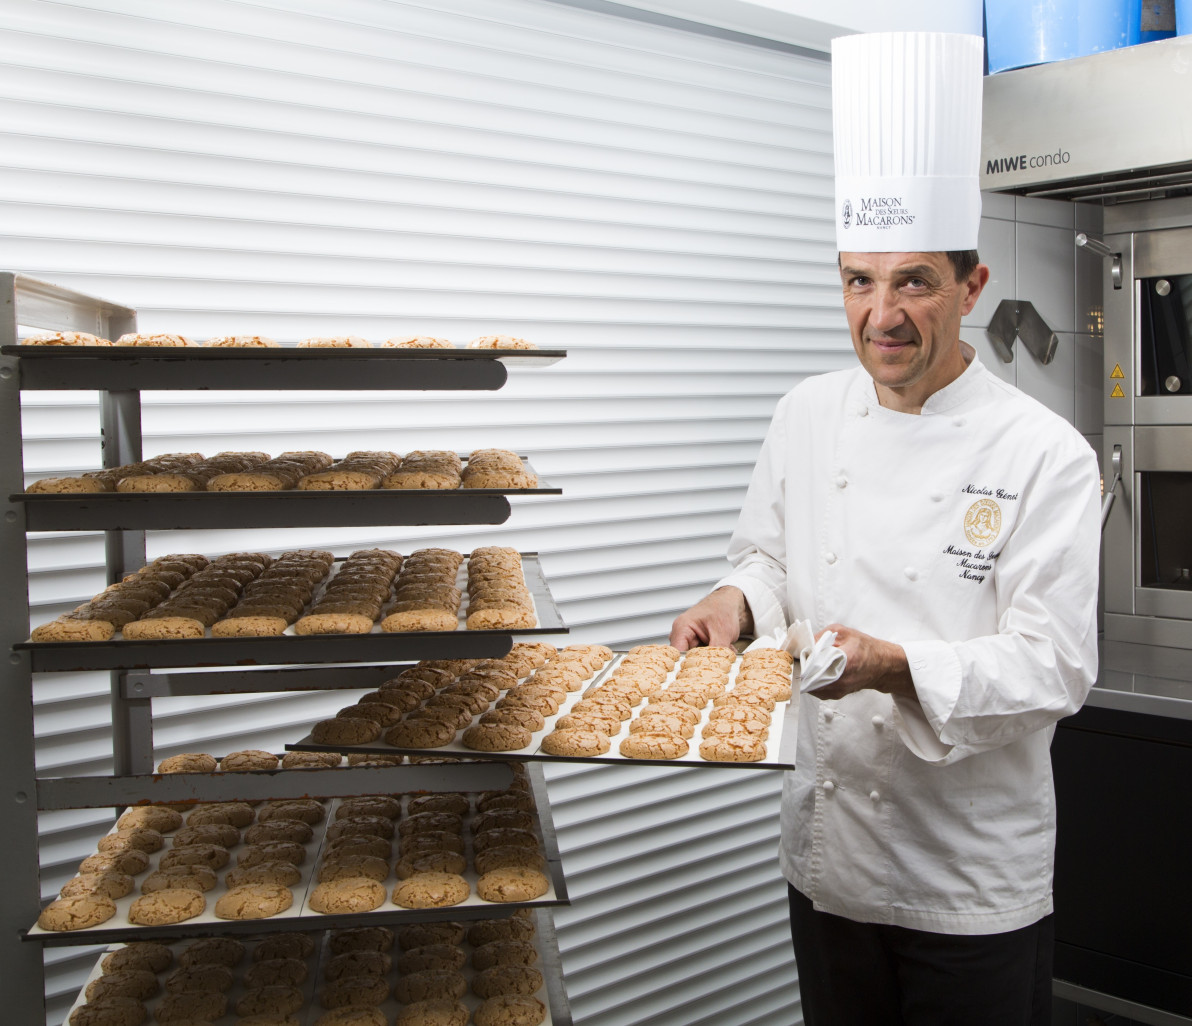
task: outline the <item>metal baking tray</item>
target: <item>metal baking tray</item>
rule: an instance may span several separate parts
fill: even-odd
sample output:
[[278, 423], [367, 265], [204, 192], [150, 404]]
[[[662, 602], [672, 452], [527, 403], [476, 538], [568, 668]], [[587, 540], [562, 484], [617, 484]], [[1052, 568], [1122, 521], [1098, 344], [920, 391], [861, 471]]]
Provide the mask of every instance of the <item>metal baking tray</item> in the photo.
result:
[[[446, 745], [429, 749], [399, 748], [380, 740], [360, 745], [324, 745], [313, 742], [309, 734], [296, 743], [287, 745], [288, 750], [335, 751], [357, 753], [438, 755], [496, 760], [627, 764], [661, 766], [697, 766], [725, 768], [790, 770], [794, 768], [798, 729], [798, 676], [792, 683], [793, 699], [777, 703], [772, 715], [765, 760], [755, 762], [724, 762], [707, 760], [700, 756], [698, 746], [700, 728], [707, 722], [709, 709], [704, 710], [686, 755], [680, 758], [649, 760], [630, 758], [619, 754], [618, 745], [628, 734], [628, 721], [612, 739], [609, 752], [602, 756], [580, 757], [558, 756], [541, 751], [541, 742], [553, 729], [558, 718], [566, 714], [587, 690], [600, 684], [614, 672], [624, 654], [617, 654], [586, 683], [580, 691], [569, 694], [557, 713], [545, 718], [545, 728], [534, 733], [528, 747], [508, 752], [482, 752], [466, 747], [459, 739], [464, 728], [457, 732], [456, 740]], [[734, 676], [740, 659], [731, 669]], [[479, 713], [472, 722], [479, 722]]]
[[[33, 672], [55, 671], [342, 662], [397, 662], [422, 659], [457, 658], [498, 658], [508, 653], [515, 636], [566, 633], [567, 629], [549, 591], [536, 553], [521, 553], [523, 573], [534, 603], [538, 622], [536, 627], [507, 630], [468, 630], [463, 627], [466, 602], [456, 631], [383, 632], [377, 624], [370, 634], [300, 636], [292, 634], [263, 638], [218, 638], [89, 642], [21, 642], [13, 647], [29, 651]], [[460, 572], [466, 575], [466, 561]]]
[[71, 931], [44, 930], [35, 922], [27, 932], [24, 939], [52, 943], [59, 937], [75, 938], [74, 943], [104, 942], [157, 937], [175, 937], [188, 932], [199, 934], [242, 932], [245, 925], [258, 930], [266, 923], [284, 923], [301, 917], [303, 912], [303, 897], [310, 888], [327, 821], [315, 828], [311, 841], [304, 845], [307, 854], [302, 865], [297, 867], [302, 875], [301, 880], [292, 886], [293, 902], [290, 908], [267, 919], [229, 921], [217, 917], [214, 912], [215, 902], [229, 890], [223, 880], [225, 872], [236, 865], [238, 853], [246, 846], [241, 843], [229, 849], [231, 858], [227, 866], [216, 871], [219, 882], [214, 889], [205, 894], [206, 908], [201, 914], [182, 923], [159, 927], [131, 924], [127, 918], [130, 906], [140, 897], [139, 884], [156, 869], [162, 856], [169, 851], [169, 834], [165, 834], [167, 846], [151, 855], [148, 868], [134, 877], [137, 885], [131, 893], [115, 901], [117, 912], [111, 919], [95, 927]]
[[[182, 492], [172, 493], [116, 492], [73, 494], [14, 493], [9, 499], [24, 506], [27, 531], [209, 529], [234, 528], [348, 526], [399, 526], [503, 524], [511, 514], [509, 496], [562, 494], [562, 489], [542, 482], [534, 489], [382, 489], [323, 491], [293, 489], [270, 492]], [[533, 473], [533, 468], [523, 459], [524, 466]]]
[[[315, 950], [304, 960], [309, 973], [300, 988], [304, 998], [304, 1004], [297, 1014], [303, 1026], [319, 1017], [307, 1015], [315, 1006], [316, 988], [320, 982], [322, 957], [326, 945], [321, 937], [316, 940]], [[234, 981], [233, 986], [226, 992], [228, 1013], [210, 1022], [210, 1026], [233, 1026], [239, 1019], [234, 1010], [236, 1001], [245, 993], [244, 974], [252, 963], [251, 952], [259, 938], [245, 939], [247, 951], [244, 960], [232, 970]], [[158, 974], [159, 992], [143, 1002], [148, 1011], [147, 1022], [155, 1022], [154, 1012], [165, 995], [165, 980], [178, 968], [177, 958], [193, 939], [199, 939], [199, 934], [168, 944], [175, 957], [175, 962]], [[87, 1004], [86, 992], [91, 983], [103, 975], [102, 962], [109, 952], [124, 945], [114, 943], [102, 952], [81, 987], [63, 1022], [68, 1023], [76, 1010]]]
[[[460, 904], [434, 909], [404, 909], [388, 901], [379, 908], [368, 912], [334, 915], [321, 914], [308, 909], [308, 897], [315, 884], [315, 870], [319, 864], [327, 825], [333, 821], [334, 805], [329, 807], [327, 818], [320, 824], [307, 848], [307, 859], [300, 868], [303, 879], [292, 887], [293, 903], [288, 910], [266, 919], [246, 920], [222, 920], [213, 915], [216, 901], [227, 891], [223, 881], [225, 871], [235, 865], [237, 848], [230, 849], [232, 857], [227, 867], [217, 872], [219, 884], [206, 895], [207, 908], [201, 915], [177, 924], [161, 926], [141, 926], [127, 923], [128, 906], [139, 896], [139, 889], [117, 901], [117, 915], [96, 927], [71, 931], [48, 931], [35, 924], [22, 937], [47, 946], [67, 946], [88, 943], [109, 943], [132, 940], [256, 933], [275, 930], [320, 929], [374, 924], [397, 925], [417, 921], [489, 918], [519, 907], [537, 908], [570, 904], [549, 803], [541, 772], [531, 772], [530, 779], [537, 811], [538, 827], [551, 887], [543, 897], [525, 902], [488, 902], [473, 894]], [[150, 856], [150, 866], [135, 878], [138, 884], [155, 869], [162, 854], [169, 850], [168, 846]], [[390, 895], [397, 882], [392, 872], [384, 884]], [[474, 888], [476, 877], [469, 860], [469, 870], [464, 874]], [[396, 861], [396, 844], [390, 862]]]
[[[538, 955], [536, 966], [543, 975], [544, 985], [535, 995], [548, 1009], [542, 1026], [573, 1026], [570, 1010], [563, 986], [561, 960], [553, 919], [546, 911], [534, 911], [533, 916], [536, 927], [534, 942]], [[317, 1004], [317, 992], [322, 983], [324, 967], [331, 957], [328, 931], [315, 934], [315, 951], [306, 959], [308, 975], [301, 988], [307, 1003], [294, 1015], [302, 1026], [315, 1022], [326, 1010]], [[238, 1021], [234, 1011], [236, 999], [244, 993], [243, 976], [251, 962], [251, 949], [255, 939], [246, 939], [246, 959], [233, 970], [235, 981], [231, 990], [227, 991], [229, 1014], [211, 1022], [211, 1026], [231, 1026]], [[102, 975], [102, 960], [114, 946], [101, 954], [82, 986], [64, 1021], [69, 1022], [69, 1016], [86, 1002], [85, 995], [87, 986]], [[471, 946], [466, 940], [461, 946], [467, 957], [461, 972], [469, 983], [469, 991], [462, 1000], [471, 1012], [480, 1001], [470, 991], [473, 972], [471, 968]], [[400, 1006], [391, 996], [380, 1007], [389, 1023], [393, 1020]], [[194, 938], [189, 937], [169, 944], [176, 958]], [[161, 997], [160, 993], [145, 1002], [152, 1018], [153, 1011]], [[159, 974], [159, 983], [164, 984], [165, 978], [177, 968], [175, 963]], [[395, 968], [387, 976], [391, 986], [399, 976]]]
[[204, 348], [92, 347], [7, 345], [0, 348], [4, 355], [20, 357], [21, 389], [152, 390], [497, 390], [507, 382], [507, 366], [546, 367], [566, 358], [566, 349], [511, 350], [344, 348]]

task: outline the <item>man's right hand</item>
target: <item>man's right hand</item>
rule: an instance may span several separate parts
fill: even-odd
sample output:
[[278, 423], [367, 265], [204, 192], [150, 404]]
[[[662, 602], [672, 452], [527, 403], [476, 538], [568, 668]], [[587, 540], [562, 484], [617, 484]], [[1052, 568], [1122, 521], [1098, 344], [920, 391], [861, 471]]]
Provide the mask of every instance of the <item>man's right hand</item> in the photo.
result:
[[752, 632], [753, 625], [752, 615], [744, 594], [740, 589], [727, 585], [714, 591], [675, 619], [670, 636], [670, 644], [683, 651], [698, 645], [723, 646], [731, 645], [744, 633]]

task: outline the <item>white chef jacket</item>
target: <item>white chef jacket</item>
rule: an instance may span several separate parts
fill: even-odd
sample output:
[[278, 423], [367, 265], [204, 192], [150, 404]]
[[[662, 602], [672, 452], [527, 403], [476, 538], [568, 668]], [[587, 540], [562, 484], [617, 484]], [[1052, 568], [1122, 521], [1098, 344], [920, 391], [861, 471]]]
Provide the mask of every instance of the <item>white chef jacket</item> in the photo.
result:
[[996, 934], [1029, 925], [1051, 911], [1055, 813], [1049, 749], [1055, 721], [1078, 710], [1096, 676], [1096, 607], [1099, 539], [1099, 476], [1094, 452], [1064, 420], [987, 371], [966, 344], [967, 370], [929, 398], [918, 416], [880, 407], [871, 378], [861, 368], [809, 378], [780, 400], [728, 551], [735, 570], [718, 584], [739, 587], [749, 602], [758, 635], [805, 617], [820, 628], [834, 621], [904, 647], [919, 703], [864, 689], [835, 702], [801, 697], [796, 769], [784, 775], [780, 866], [787, 879], [821, 909], [857, 920], [956, 934]]

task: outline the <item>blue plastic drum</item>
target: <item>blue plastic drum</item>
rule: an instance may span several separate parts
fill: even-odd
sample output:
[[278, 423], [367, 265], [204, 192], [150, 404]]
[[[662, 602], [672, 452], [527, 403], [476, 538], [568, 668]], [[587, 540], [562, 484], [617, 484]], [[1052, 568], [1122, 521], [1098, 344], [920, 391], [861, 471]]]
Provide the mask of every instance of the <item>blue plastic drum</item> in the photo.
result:
[[[1141, 0], [985, 0], [987, 46], [990, 73], [1042, 63], [1082, 56], [1139, 43], [1141, 39]], [[1192, 6], [1192, 0], [1176, 0], [1186, 7]]]

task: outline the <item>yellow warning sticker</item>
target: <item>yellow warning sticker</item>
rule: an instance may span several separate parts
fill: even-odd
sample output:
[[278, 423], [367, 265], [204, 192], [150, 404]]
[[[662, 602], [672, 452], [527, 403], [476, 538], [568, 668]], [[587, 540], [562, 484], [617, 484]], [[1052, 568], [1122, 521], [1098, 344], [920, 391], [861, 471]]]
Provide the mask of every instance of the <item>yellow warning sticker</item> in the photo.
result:
[[1110, 379], [1124, 379], [1124, 374], [1120, 365], [1116, 363], [1110, 375]]
[[1120, 398], [1125, 396], [1120, 384], [1116, 384], [1110, 394], [1110, 397]]

